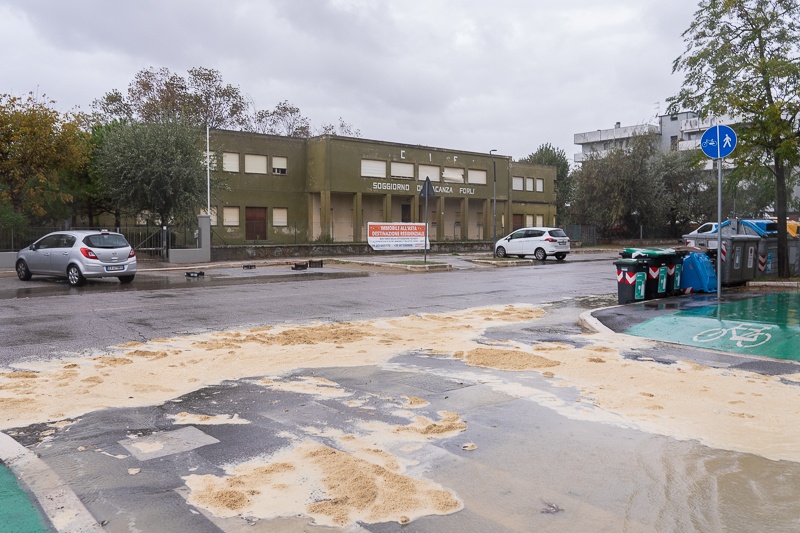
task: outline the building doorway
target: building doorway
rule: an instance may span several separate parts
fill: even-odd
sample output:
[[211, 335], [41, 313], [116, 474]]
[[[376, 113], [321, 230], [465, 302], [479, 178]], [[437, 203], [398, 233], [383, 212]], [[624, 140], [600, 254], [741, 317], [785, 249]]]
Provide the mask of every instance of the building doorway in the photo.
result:
[[253, 241], [266, 240], [267, 236], [267, 207], [246, 207], [245, 212], [245, 226], [246, 240]]

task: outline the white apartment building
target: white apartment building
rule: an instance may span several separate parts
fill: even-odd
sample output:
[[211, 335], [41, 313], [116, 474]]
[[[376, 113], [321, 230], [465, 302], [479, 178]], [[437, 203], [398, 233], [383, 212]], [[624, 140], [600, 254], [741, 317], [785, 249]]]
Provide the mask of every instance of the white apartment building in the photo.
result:
[[[618, 121], [614, 128], [574, 134], [574, 144], [581, 146], [581, 152], [574, 154], [574, 162], [580, 163], [587, 159], [591, 153], [603, 157], [612, 148], [626, 148], [633, 136], [646, 133], [655, 133], [661, 137], [661, 147], [662, 151], [681, 150], [699, 150], [700, 139], [704, 131], [715, 124], [730, 125], [734, 123], [728, 116], [710, 119], [700, 119], [696, 112], [682, 112], [672, 115], [662, 115], [658, 117], [658, 124], [642, 124], [622, 127]], [[710, 170], [714, 164], [710, 158], [706, 166]]]

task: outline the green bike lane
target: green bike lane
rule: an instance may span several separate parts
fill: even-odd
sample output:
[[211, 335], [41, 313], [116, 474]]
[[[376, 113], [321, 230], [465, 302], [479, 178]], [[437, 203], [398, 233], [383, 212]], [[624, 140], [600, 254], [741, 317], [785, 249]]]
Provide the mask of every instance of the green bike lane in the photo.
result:
[[54, 531], [46, 520], [31, 496], [24, 490], [10, 470], [0, 462], [0, 532], [29, 533], [41, 533]]
[[695, 347], [751, 356], [760, 356], [774, 359], [800, 361], [800, 291], [751, 295], [735, 294], [732, 299], [724, 297], [722, 302], [717, 304], [715, 295], [690, 298], [684, 297], [661, 301], [651, 301], [647, 303], [656, 316], [637, 322], [634, 315], [626, 328], [615, 327], [616, 331], [630, 335]]

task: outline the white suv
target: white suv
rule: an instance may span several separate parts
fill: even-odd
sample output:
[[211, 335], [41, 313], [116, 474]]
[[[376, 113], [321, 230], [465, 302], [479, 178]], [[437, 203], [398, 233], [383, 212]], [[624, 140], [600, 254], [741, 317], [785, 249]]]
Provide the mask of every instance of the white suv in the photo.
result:
[[563, 260], [570, 251], [570, 245], [569, 238], [561, 228], [541, 227], [532, 227], [517, 230], [499, 240], [495, 245], [495, 256], [500, 257], [505, 257], [509, 255], [516, 255], [521, 258], [532, 255], [538, 260], [543, 261], [549, 256], [554, 256], [559, 261]]

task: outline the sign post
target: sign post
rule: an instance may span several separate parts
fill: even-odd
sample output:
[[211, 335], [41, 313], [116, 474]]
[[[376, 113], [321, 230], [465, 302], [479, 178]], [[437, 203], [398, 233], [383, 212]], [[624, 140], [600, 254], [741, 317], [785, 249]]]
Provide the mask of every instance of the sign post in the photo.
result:
[[421, 194], [425, 199], [425, 240], [424, 259], [424, 263], [427, 263], [427, 252], [429, 240], [428, 235], [428, 216], [429, 212], [428, 205], [428, 197], [432, 198], [436, 196], [436, 194], [431, 183], [430, 179], [427, 175], [422, 189]]
[[722, 255], [722, 160], [729, 155], [734, 149], [737, 143], [737, 136], [733, 129], [724, 125], [717, 125], [711, 127], [704, 132], [701, 138], [701, 148], [706, 156], [717, 161], [718, 173], [718, 200], [717, 253], [717, 297], [718, 303], [721, 301]]

